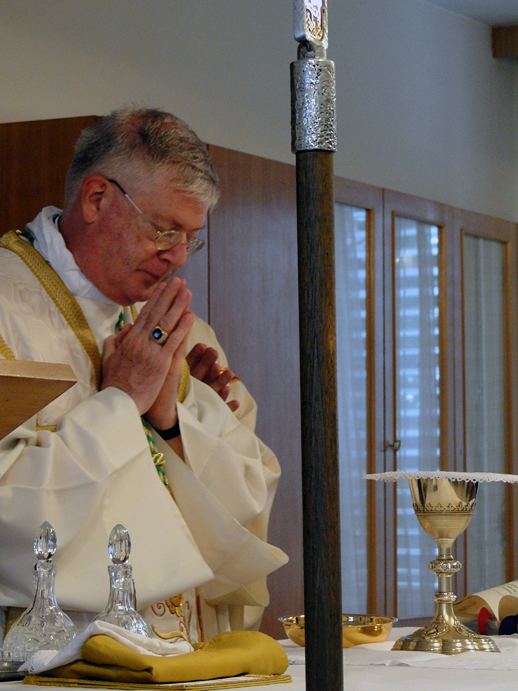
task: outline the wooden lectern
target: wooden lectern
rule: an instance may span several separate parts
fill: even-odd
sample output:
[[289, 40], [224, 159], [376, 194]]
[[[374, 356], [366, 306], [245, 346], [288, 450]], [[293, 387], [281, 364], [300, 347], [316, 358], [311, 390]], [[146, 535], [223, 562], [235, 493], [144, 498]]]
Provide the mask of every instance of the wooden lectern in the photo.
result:
[[0, 360], [0, 439], [24, 422], [72, 386], [76, 381], [73, 371], [69, 365], [28, 361], [6, 360]]

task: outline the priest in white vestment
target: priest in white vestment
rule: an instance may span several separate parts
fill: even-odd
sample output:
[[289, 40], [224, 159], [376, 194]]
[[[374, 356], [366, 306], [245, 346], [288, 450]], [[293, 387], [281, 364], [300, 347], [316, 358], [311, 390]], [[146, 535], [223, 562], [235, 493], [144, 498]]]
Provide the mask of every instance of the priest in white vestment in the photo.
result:
[[56, 590], [60, 604], [66, 610], [96, 613], [104, 608], [108, 596], [107, 541], [114, 524], [123, 523], [132, 537], [131, 557], [139, 607], [158, 632], [181, 628], [192, 640], [208, 638], [225, 629], [256, 627], [268, 599], [266, 576], [287, 561], [285, 554], [267, 542], [268, 517], [281, 470], [274, 455], [254, 434], [256, 405], [243, 384], [233, 376], [212, 330], [189, 310], [191, 294], [184, 281], [172, 275], [200, 245], [197, 235], [218, 195], [217, 178], [204, 145], [182, 121], [158, 110], [116, 111], [82, 132], [67, 179], [64, 211], [48, 206], [19, 234], [7, 233], [0, 248], [0, 355], [7, 358], [71, 364], [78, 383], [0, 442], [0, 606], [25, 608], [33, 597], [33, 539], [44, 520], [55, 527], [58, 539]]

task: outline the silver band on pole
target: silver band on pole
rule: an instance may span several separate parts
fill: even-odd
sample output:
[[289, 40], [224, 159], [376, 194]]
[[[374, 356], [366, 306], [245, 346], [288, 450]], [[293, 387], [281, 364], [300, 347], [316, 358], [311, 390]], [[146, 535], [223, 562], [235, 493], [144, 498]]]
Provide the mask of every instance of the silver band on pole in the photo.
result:
[[336, 151], [337, 145], [336, 122], [336, 112], [335, 67], [333, 61], [319, 58], [303, 58], [291, 63], [292, 123], [292, 152], [313, 150]]

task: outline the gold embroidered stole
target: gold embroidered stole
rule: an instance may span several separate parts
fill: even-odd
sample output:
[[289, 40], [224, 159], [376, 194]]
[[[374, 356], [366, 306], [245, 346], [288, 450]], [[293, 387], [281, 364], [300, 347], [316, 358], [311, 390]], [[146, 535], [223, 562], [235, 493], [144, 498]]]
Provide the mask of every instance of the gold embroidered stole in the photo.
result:
[[[97, 389], [101, 382], [101, 356], [93, 333], [79, 304], [59, 276], [38, 251], [28, 242], [21, 237], [21, 230], [6, 232], [0, 239], [0, 246], [14, 252], [26, 265], [33, 273], [80, 342], [92, 365]], [[142, 422], [155, 467], [164, 485], [168, 486], [168, 481], [163, 467], [164, 463], [163, 454], [158, 450], [151, 426], [143, 418]], [[183, 360], [177, 400], [183, 401], [188, 390], [190, 372], [187, 362]], [[0, 335], [0, 353], [7, 359], [16, 359], [5, 340]], [[133, 305], [130, 310], [134, 319], [136, 311]]]
[[14, 355], [9, 347], [0, 334], [0, 354], [4, 358], [8, 360], [14, 360], [16, 359]]
[[97, 386], [99, 388], [101, 375], [101, 357], [95, 339], [88, 323], [79, 305], [62, 280], [38, 251], [33, 248], [31, 244], [23, 239], [20, 231], [9, 231], [3, 235], [0, 241], [0, 246], [12, 251], [23, 261], [36, 277], [79, 340], [91, 362], [93, 369]]
[[[37, 250], [28, 242], [21, 237], [21, 230], [6, 232], [0, 239], [0, 245], [16, 253], [34, 274], [79, 340], [92, 364], [97, 386], [100, 386], [101, 362], [101, 357], [93, 334], [81, 308], [60, 277]], [[178, 399], [181, 403], [186, 395], [189, 383], [190, 372], [187, 362], [183, 361], [178, 393]], [[13, 360], [12, 352], [0, 335], [0, 353], [10, 352]], [[131, 305], [130, 310], [134, 320], [137, 314], [135, 307]]]

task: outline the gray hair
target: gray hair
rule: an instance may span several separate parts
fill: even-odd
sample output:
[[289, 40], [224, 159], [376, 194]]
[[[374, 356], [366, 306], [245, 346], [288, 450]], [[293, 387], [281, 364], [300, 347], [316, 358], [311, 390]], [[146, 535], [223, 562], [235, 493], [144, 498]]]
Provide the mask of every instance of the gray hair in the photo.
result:
[[110, 177], [132, 175], [136, 185], [142, 185], [159, 170], [167, 173], [177, 189], [188, 193], [212, 208], [217, 202], [219, 195], [219, 184], [218, 177], [206, 146], [186, 123], [172, 114], [156, 109], [120, 109], [110, 113], [82, 131], [75, 146], [75, 153], [67, 173], [65, 185], [65, 208], [71, 207], [77, 196], [82, 182], [87, 175], [97, 172]]

